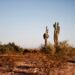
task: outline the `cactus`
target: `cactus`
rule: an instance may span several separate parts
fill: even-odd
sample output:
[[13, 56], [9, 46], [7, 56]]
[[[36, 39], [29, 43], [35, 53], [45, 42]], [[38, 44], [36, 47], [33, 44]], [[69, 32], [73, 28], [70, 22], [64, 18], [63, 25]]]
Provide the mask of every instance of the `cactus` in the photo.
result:
[[47, 40], [49, 37], [48, 33], [48, 29], [46, 25], [46, 30], [44, 34], [43, 33], [43, 37], [45, 41], [45, 48], [47, 48]]
[[58, 45], [58, 38], [60, 31], [60, 29], [59, 22], [56, 23], [56, 21], [54, 25], [53, 23], [54, 31], [54, 46], [57, 47]]

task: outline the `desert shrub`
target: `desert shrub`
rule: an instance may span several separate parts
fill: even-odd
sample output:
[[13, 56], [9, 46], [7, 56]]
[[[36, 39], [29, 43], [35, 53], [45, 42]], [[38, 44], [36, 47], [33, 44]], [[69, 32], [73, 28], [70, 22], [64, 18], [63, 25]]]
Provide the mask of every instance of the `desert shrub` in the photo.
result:
[[58, 46], [57, 48], [56, 46], [56, 55], [60, 56], [58, 57], [63, 57], [68, 56], [68, 55], [72, 49], [71, 45], [69, 45], [67, 41], [62, 41], [64, 42], [60, 42]]
[[16, 43], [7, 43], [9, 44], [0, 45], [0, 52], [1, 54], [6, 53], [16, 52], [17, 53], [22, 53], [24, 49], [16, 45], [14, 44]]
[[45, 53], [49, 56], [52, 56], [53, 60], [54, 58], [57, 59], [66, 59], [64, 58], [71, 56], [69, 57], [75, 56], [75, 48], [72, 47], [68, 42], [69, 41], [62, 41], [64, 42], [59, 42], [58, 46], [55, 48], [54, 47], [51, 43], [48, 43], [47, 48], [46, 50], [44, 46], [45, 45], [41, 45], [40, 50], [41, 48], [41, 51]]
[[68, 56], [73, 57], [74, 56], [75, 58], [75, 48], [72, 47], [68, 55]]
[[37, 53], [39, 51], [37, 49], [33, 50], [35, 49], [31, 50], [32, 53]]
[[4, 45], [0, 45], [0, 54], [2, 54], [6, 53], [6, 47]]
[[24, 49], [23, 52], [23, 54], [31, 52], [27, 49]]
[[20, 52], [20, 47], [16, 45], [14, 44], [16, 43], [9, 43], [8, 46], [9, 48], [9, 46], [12, 47], [15, 52]]
[[51, 55], [54, 55], [55, 51], [54, 46], [50, 43], [49, 42], [46, 49], [44, 46], [45, 45], [41, 45], [40, 49], [41, 51]]
[[3, 54], [7, 51], [5, 49], [1, 48], [0, 49], [0, 54]]
[[55, 50], [54, 46], [50, 43], [48, 43], [47, 47], [49, 51], [50, 54], [53, 55], [55, 54]]

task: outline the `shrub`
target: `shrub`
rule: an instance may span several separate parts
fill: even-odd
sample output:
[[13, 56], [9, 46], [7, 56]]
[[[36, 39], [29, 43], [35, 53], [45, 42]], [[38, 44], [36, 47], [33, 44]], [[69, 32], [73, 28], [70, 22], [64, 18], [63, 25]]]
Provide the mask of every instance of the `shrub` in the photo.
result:
[[71, 53], [69, 52], [73, 49], [72, 48], [68, 43], [67, 41], [63, 41], [62, 43], [61, 41], [56, 49], [56, 55], [61, 56], [59, 57], [64, 57], [69, 56], [67, 55]]
[[41, 45], [40, 51], [41, 50], [46, 53], [52, 55], [54, 55], [55, 51], [54, 46], [50, 43], [49, 42], [46, 49], [44, 46], [45, 45]]

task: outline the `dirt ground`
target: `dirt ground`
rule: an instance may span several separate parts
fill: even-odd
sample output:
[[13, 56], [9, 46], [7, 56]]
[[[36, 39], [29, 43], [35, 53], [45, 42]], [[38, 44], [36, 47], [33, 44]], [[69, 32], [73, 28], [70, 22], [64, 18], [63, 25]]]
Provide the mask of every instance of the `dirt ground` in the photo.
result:
[[75, 63], [66, 62], [62, 61], [57, 61], [59, 60], [55, 61], [47, 57], [44, 53], [36, 52], [30, 52], [28, 53], [27, 53], [23, 55], [18, 54], [16, 55], [0, 55], [0, 75], [75, 75]]

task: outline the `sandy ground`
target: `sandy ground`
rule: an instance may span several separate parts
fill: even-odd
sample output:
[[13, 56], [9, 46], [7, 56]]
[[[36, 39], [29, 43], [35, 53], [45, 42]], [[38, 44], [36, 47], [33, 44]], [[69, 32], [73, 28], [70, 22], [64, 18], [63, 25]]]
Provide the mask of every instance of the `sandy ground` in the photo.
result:
[[[0, 75], [75, 75], [75, 63], [65, 62], [61, 61], [63, 62], [56, 61], [55, 63], [53, 60], [48, 59], [46, 55], [42, 54], [42, 55], [39, 53], [29, 53], [27, 54], [26, 54], [22, 56], [20, 55], [8, 56], [9, 59], [6, 61], [5, 60], [7, 57], [5, 56], [0, 56], [0, 60], [2, 57], [5, 57], [1, 60], [5, 59], [4, 60], [3, 64], [4, 62], [4, 65], [1, 65], [3, 63], [0, 63], [0, 71]], [[12, 65], [10, 64], [14, 63], [14, 65], [11, 70], [9, 70], [10, 68], [11, 67], [7, 65]], [[11, 58], [13, 61], [8, 63], [7, 63]]]

